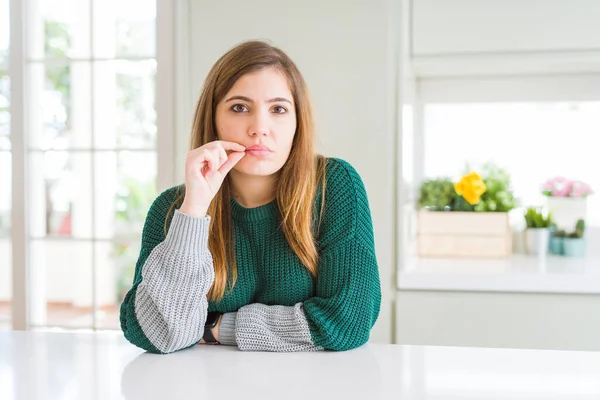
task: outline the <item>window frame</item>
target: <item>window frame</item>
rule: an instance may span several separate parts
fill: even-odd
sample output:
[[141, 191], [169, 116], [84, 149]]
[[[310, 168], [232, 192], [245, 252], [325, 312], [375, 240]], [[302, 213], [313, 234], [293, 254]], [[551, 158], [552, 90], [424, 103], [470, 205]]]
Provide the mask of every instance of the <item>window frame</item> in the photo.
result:
[[412, 196], [416, 199], [418, 188], [425, 178], [425, 157], [426, 153], [425, 142], [426, 121], [424, 120], [425, 108], [428, 103], [482, 103], [505, 102], [538, 102], [600, 101], [600, 74], [537, 74], [535, 75], [506, 75], [472, 76], [441, 78], [421, 78], [416, 80], [415, 91], [414, 112], [413, 116], [414, 120], [413, 163], [414, 183]]
[[[10, 57], [9, 72], [11, 80], [11, 94], [10, 105], [11, 121], [12, 185], [11, 232], [10, 236], [12, 247], [12, 328], [16, 330], [32, 330], [31, 317], [31, 305], [32, 283], [30, 259], [30, 246], [33, 239], [29, 233], [27, 184], [29, 175], [28, 165], [31, 152], [26, 134], [28, 130], [26, 118], [27, 102], [27, 72], [30, 61], [27, 56], [27, 22], [29, 18], [27, 0], [10, 0]], [[127, 60], [155, 59], [157, 64], [155, 80], [156, 90], [156, 121], [157, 129], [156, 148], [149, 150], [155, 152], [157, 159], [156, 179], [158, 192], [174, 185], [176, 180], [174, 167], [177, 124], [177, 105], [181, 98], [174, 81], [176, 76], [181, 76], [182, 66], [174, 61], [184, 45], [176, 39], [185, 36], [186, 23], [179, 24], [176, 19], [184, 15], [185, 2], [165, 0], [156, 0], [156, 54], [152, 57], [116, 57]], [[97, 305], [95, 293], [92, 293], [92, 330], [98, 329], [96, 318]], [[96, 274], [92, 272], [92, 290], [96, 291]], [[92, 56], [85, 59], [93, 64], [96, 60]], [[89, 153], [93, 154], [96, 149], [92, 143]], [[89, 0], [92, 11], [96, 0]], [[91, 242], [102, 241], [92, 237]], [[91, 25], [92, 42], [94, 30]]]

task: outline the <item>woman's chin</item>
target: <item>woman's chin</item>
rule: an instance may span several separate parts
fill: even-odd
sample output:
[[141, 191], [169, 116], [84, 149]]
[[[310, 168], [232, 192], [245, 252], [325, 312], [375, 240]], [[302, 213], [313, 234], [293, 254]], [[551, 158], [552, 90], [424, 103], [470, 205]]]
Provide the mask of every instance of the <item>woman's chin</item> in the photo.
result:
[[269, 176], [275, 173], [279, 170], [278, 166], [271, 162], [266, 160], [250, 160], [242, 159], [234, 168], [235, 171], [242, 174], [254, 176]]

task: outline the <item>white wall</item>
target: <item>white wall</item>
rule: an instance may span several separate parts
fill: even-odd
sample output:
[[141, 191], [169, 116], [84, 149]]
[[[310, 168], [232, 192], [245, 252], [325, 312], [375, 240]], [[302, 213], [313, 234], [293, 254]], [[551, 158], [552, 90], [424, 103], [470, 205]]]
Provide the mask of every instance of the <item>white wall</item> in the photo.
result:
[[417, 56], [451, 54], [509, 52], [530, 52], [583, 51], [600, 50], [600, 37], [598, 33], [600, 17], [600, 8], [596, 0], [413, 0], [413, 54]]
[[412, 66], [419, 77], [466, 77], [480, 75], [493, 75], [595, 73], [600, 70], [600, 8], [596, 0], [412, 0], [411, 26], [411, 44]]
[[[183, 100], [188, 111], [184, 125], [191, 119], [191, 105], [196, 101], [206, 74], [218, 57], [238, 42], [249, 39], [267, 39], [287, 52], [297, 64], [306, 79], [314, 104], [318, 133], [319, 150], [324, 154], [345, 159], [355, 166], [364, 180], [368, 193], [374, 221], [376, 248], [384, 294], [381, 315], [372, 333], [372, 341], [387, 342], [392, 341], [392, 304], [394, 300], [395, 242], [395, 150], [398, 127], [400, 98], [397, 91], [399, 70], [400, 38], [398, 21], [401, 17], [400, 2], [381, 0], [357, 0], [341, 2], [324, 2], [316, 0], [283, 3], [272, 0], [261, 0], [249, 2], [236, 2], [234, 9], [229, 2], [197, 1], [190, 2], [189, 19], [189, 53], [183, 52], [188, 59], [189, 89], [187, 100]], [[178, 178], [182, 177], [181, 165], [187, 150], [188, 129], [184, 129], [178, 143]]]

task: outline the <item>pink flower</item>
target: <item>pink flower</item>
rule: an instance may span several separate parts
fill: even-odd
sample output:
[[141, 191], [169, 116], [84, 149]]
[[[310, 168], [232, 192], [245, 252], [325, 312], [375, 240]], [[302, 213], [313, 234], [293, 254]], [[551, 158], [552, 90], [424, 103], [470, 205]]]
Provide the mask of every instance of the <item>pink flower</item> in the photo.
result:
[[593, 194], [593, 192], [589, 185], [583, 182], [579, 181], [574, 181], [572, 184], [572, 189], [570, 195], [574, 197], [583, 197], [588, 195]]
[[541, 189], [544, 190], [552, 191], [553, 187], [552, 183], [551, 181], [547, 181], [542, 185]]
[[569, 182], [566, 178], [561, 176], [557, 176], [547, 180], [542, 187], [542, 191], [546, 191], [553, 196], [567, 196], [570, 191]]
[[568, 187], [564, 187], [560, 188], [556, 188], [552, 190], [552, 196], [556, 196], [563, 197], [569, 196], [570, 192], [570, 188]]
[[588, 184], [581, 181], [571, 180], [561, 176], [557, 176], [547, 180], [541, 187], [542, 193], [548, 196], [567, 197], [583, 197], [594, 193], [593, 192]]

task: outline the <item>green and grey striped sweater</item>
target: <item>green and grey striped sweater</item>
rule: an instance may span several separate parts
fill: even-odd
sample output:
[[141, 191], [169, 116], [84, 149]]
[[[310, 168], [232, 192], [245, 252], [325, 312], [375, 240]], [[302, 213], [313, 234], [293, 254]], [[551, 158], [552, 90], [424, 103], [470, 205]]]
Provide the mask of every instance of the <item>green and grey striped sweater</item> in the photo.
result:
[[[380, 311], [381, 291], [370, 210], [364, 185], [358, 173], [349, 163], [337, 158], [329, 158], [327, 164], [327, 180], [323, 216], [317, 239], [319, 253], [318, 278], [314, 280], [289, 246], [280, 227], [280, 215], [276, 201], [256, 208], [245, 208], [232, 199], [232, 212], [238, 279], [233, 289], [219, 302], [208, 301], [206, 295], [214, 280], [212, 256], [208, 248], [208, 229], [211, 217], [193, 218], [176, 210], [164, 235], [164, 223], [168, 211], [176, 196], [176, 188], [167, 189], [154, 202], [149, 210], [143, 232], [141, 249], [132, 286], [121, 305], [120, 320], [125, 337], [136, 346], [154, 353], [169, 353], [193, 346], [201, 340], [208, 311], [224, 312], [219, 334], [221, 343], [252, 351], [282, 351], [349, 350], [365, 344]], [[321, 196], [317, 196], [315, 210], [319, 210]]]

